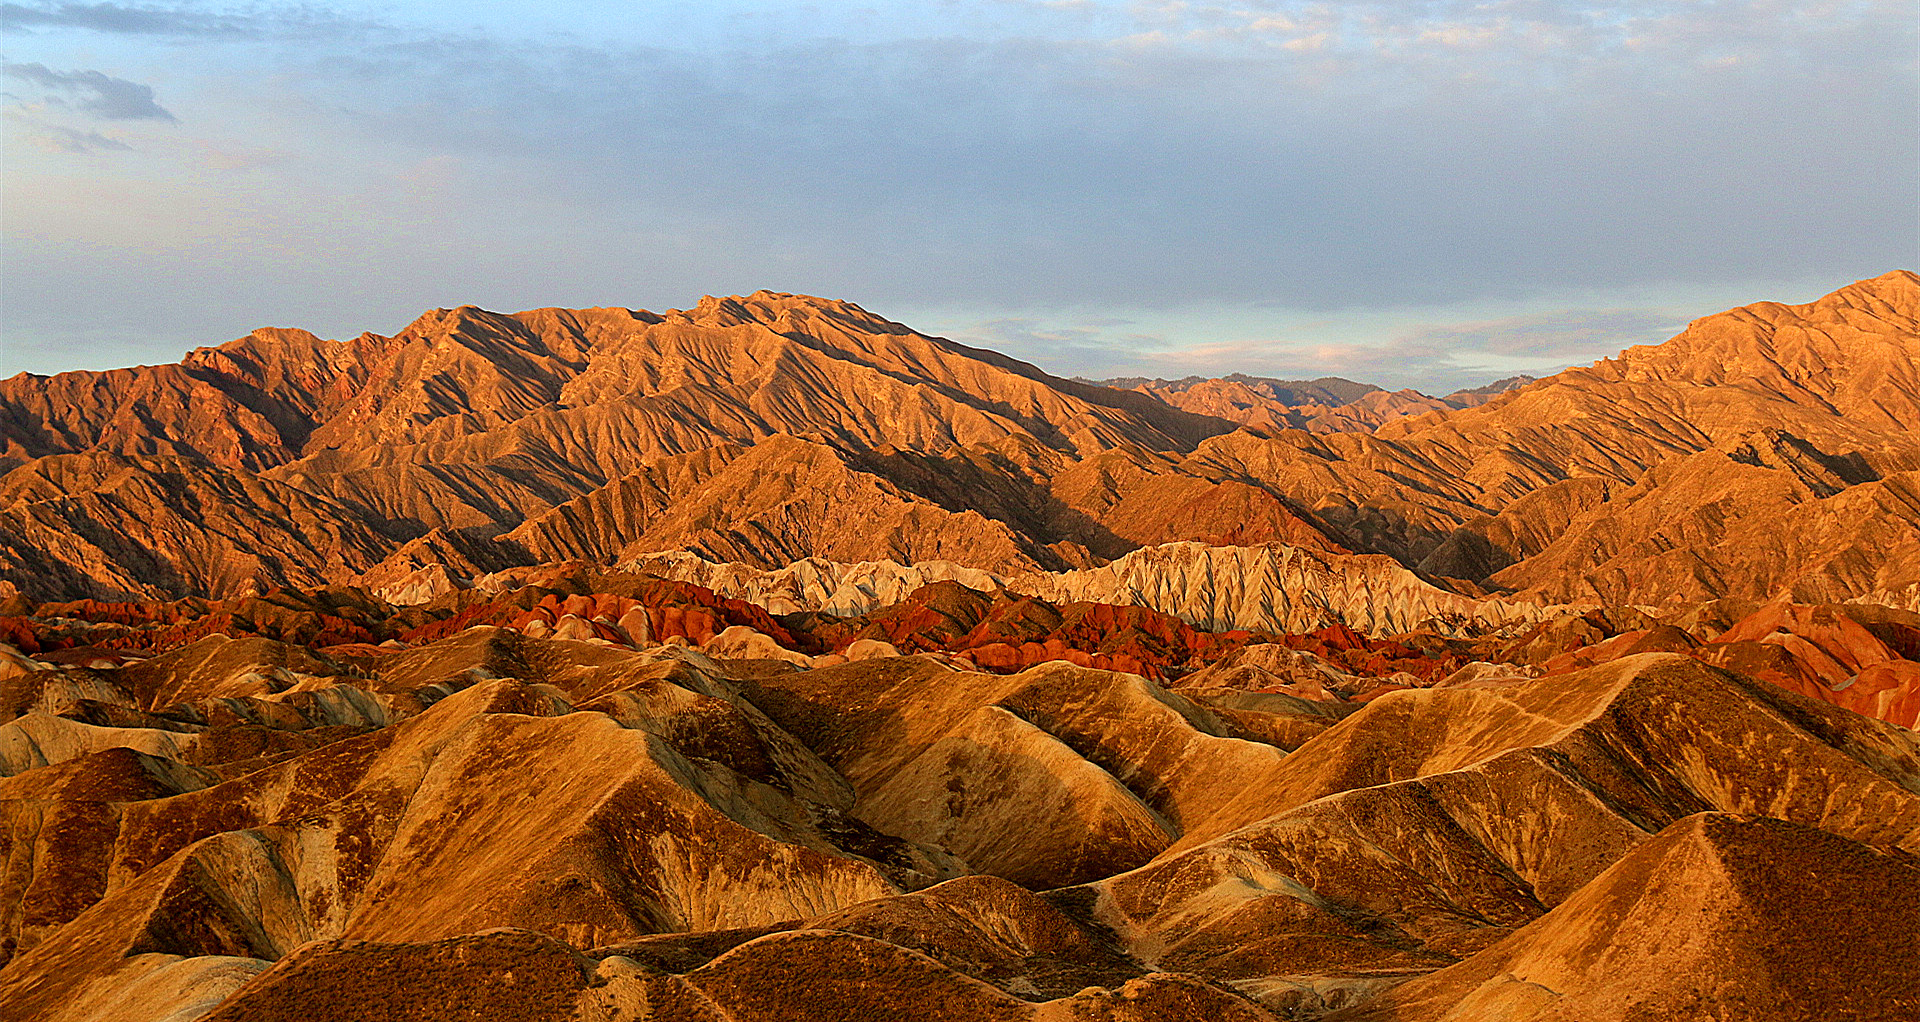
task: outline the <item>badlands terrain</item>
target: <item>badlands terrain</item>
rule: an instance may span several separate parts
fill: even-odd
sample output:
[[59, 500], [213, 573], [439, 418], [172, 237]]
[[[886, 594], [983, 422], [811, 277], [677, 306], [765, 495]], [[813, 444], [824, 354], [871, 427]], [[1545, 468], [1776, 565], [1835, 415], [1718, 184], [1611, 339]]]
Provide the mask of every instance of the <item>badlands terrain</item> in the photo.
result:
[[1804, 305], [1758, 304], [1698, 319], [1676, 338], [1539, 380], [1519, 378], [1438, 398], [1335, 380], [1069, 380], [995, 353], [924, 335], [844, 302], [759, 291], [682, 310], [433, 310], [394, 335], [335, 341], [269, 328], [167, 365], [0, 380], [0, 1019], [1074, 1020], [1914, 1020], [1920, 1011], [1920, 477], [1920, 276], [1897, 270]]

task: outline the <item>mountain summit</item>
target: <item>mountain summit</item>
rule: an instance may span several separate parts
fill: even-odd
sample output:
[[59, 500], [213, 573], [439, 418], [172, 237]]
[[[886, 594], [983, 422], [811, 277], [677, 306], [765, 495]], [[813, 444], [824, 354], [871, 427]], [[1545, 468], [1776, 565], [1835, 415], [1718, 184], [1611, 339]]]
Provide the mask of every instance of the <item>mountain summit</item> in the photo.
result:
[[1521, 385], [1428, 400], [1335, 381], [1201, 380], [1102, 388], [914, 331], [847, 303], [760, 291], [661, 314], [621, 309], [429, 312], [390, 338], [263, 330], [168, 365], [0, 383], [0, 1014], [33, 1022], [503, 1019], [704, 1022], [876, 1019], [1134, 1022], [1915, 1019], [1920, 1005], [1920, 448], [1915, 429], [1920, 279], [1899, 272], [1798, 307], [1764, 303], [1701, 319], [1672, 341]]
[[1292, 388], [1259, 378], [1141, 383], [1139, 392], [1065, 380], [1008, 357], [921, 334], [851, 303], [763, 291], [660, 314], [623, 309], [432, 310], [395, 334], [327, 342], [301, 330], [265, 329], [167, 365], [0, 382], [0, 560], [12, 585], [36, 597], [161, 598], [392, 579], [456, 549], [455, 574], [576, 556], [607, 563], [673, 549], [769, 571], [812, 556], [841, 562], [942, 560], [1008, 574], [1095, 568], [1140, 548], [1185, 540], [1216, 545], [1282, 543], [1334, 558], [1375, 552], [1467, 595], [1505, 591], [1544, 601], [1663, 604], [1721, 597], [1920, 600], [1913, 491], [1920, 464], [1920, 278], [1899, 270], [1798, 307], [1765, 302], [1701, 319], [1673, 340], [1537, 381], [1433, 400], [1326, 380]]

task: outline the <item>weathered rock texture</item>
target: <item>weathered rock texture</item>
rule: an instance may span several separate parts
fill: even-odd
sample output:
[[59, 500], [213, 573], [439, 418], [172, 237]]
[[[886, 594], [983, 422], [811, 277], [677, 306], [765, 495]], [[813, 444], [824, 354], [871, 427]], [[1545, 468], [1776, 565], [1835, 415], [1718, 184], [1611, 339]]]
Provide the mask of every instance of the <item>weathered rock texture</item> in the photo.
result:
[[[610, 559], [628, 549], [684, 549], [771, 567], [807, 555], [960, 559], [996, 568], [1063, 567], [1132, 542], [1052, 493], [1052, 476], [1091, 457], [1114, 456], [1098, 499], [1120, 502], [1121, 530], [1229, 533], [1252, 521], [1255, 537], [1333, 543], [1254, 488], [1185, 479], [1175, 523], [1154, 517], [1155, 497], [1126, 498], [1170, 470], [1169, 458], [1233, 424], [1180, 412], [1143, 395], [1063, 381], [1005, 357], [922, 336], [850, 304], [762, 292], [664, 315], [611, 309], [497, 314], [469, 307], [431, 312], [394, 336], [328, 342], [296, 330], [264, 330], [166, 366], [42, 378], [23, 374], [0, 384], [1, 552], [8, 580], [32, 597], [221, 597], [278, 586], [352, 581], [367, 572], [385, 587], [453, 552], [455, 574], [547, 559]], [[1217, 489], [1214, 511], [1189, 507]], [[1263, 499], [1272, 513], [1242, 517]]]
[[[769, 572], [810, 561], [950, 564], [1008, 579], [1091, 572], [1023, 589], [1033, 595], [1141, 604], [1202, 624], [1297, 629], [1337, 623], [1379, 635], [1448, 621], [1454, 630], [1498, 630], [1537, 615], [1483, 597], [1502, 590], [1527, 603], [1677, 607], [1718, 598], [1920, 606], [1920, 279], [1904, 270], [1849, 286], [1805, 307], [1763, 303], [1699, 320], [1674, 340], [1539, 381], [1511, 381], [1434, 400], [1334, 381], [1134, 381], [1145, 393], [1067, 381], [996, 354], [929, 337], [843, 302], [762, 292], [659, 315], [628, 310], [433, 311], [394, 336], [328, 342], [296, 330], [264, 330], [166, 366], [5, 380], [0, 397], [0, 573], [27, 599], [221, 599], [287, 586], [356, 585], [418, 603], [503, 570], [576, 559], [607, 565], [678, 553]], [[1250, 611], [1216, 605], [1200, 564], [1247, 571]], [[794, 605], [839, 612], [868, 609], [832, 597]]]
[[[311, 645], [212, 635], [145, 659], [88, 654], [89, 666], [10, 654], [0, 735], [0, 1002], [18, 1019], [490, 1018], [716, 1020], [946, 1018], [1186, 1020], [1352, 1018], [1912, 1017], [1920, 898], [1920, 746], [1909, 731], [1674, 652], [1630, 653], [1590, 667], [1461, 671], [1357, 705], [1332, 635], [1313, 652], [1275, 643], [1241, 646], [1175, 686], [1057, 659], [1007, 673], [980, 672], [946, 654], [888, 655], [894, 646], [994, 618], [995, 597], [951, 586], [814, 635], [856, 636], [839, 653], [778, 659], [772, 633], [734, 623], [704, 642], [745, 659], [696, 652], [660, 581], [615, 593], [543, 594], [517, 626], [473, 625], [428, 643]], [[1867, 663], [1903, 637], [1817, 608], [1767, 608], [1725, 630], [1724, 649], [1783, 635]]]
[[1317, 381], [1310, 402], [1259, 379], [1102, 389], [915, 332], [844, 303], [762, 292], [678, 312], [438, 310], [397, 334], [338, 342], [269, 329], [166, 366], [0, 382], [0, 1014], [21, 1020], [536, 1019], [1272, 1022], [1281, 1019], [1914, 1019], [1920, 1008], [1920, 498], [1920, 278], [1900, 271], [1801, 306], [1762, 304], [1699, 320], [1675, 340], [1521, 386], [1436, 400]]
[[1518, 631], [1569, 609], [1531, 602], [1466, 596], [1436, 586], [1384, 555], [1333, 555], [1277, 543], [1252, 548], [1184, 542], [1141, 548], [1099, 567], [1052, 573], [1034, 571], [1000, 574], [941, 560], [904, 564], [890, 560], [847, 564], [814, 557], [769, 572], [738, 563], [715, 563], [685, 552], [640, 556], [625, 567], [700, 585], [780, 612], [814, 610], [843, 615], [862, 613], [899, 601], [921, 584], [954, 581], [977, 589], [1002, 589], [1059, 603], [1086, 602], [1145, 607], [1210, 631], [1306, 632], [1337, 625], [1375, 636], [1421, 631], [1465, 635]]

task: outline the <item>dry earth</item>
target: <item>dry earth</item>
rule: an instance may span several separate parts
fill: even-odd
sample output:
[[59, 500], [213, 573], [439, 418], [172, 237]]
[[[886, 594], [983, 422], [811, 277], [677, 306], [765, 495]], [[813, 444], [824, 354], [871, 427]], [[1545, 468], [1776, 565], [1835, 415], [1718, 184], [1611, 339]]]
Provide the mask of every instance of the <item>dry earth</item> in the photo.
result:
[[629, 310], [433, 311], [395, 335], [332, 341], [269, 329], [164, 366], [0, 381], [0, 1018], [28, 1020], [1109, 1020], [1134, 1022], [1920, 1019], [1920, 544], [1920, 277], [1899, 270], [1798, 307], [1763, 303], [1700, 319], [1673, 340], [1559, 374], [1435, 398], [1331, 380], [1076, 381], [914, 331], [844, 302], [762, 292], [661, 314]]

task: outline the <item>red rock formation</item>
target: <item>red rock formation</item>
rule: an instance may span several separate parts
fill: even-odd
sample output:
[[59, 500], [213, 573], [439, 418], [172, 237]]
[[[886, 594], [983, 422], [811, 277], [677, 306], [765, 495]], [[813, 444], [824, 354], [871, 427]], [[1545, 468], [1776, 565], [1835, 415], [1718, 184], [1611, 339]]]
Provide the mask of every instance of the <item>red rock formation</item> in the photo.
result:
[[[468, 1001], [497, 1015], [560, 1019], [595, 1010], [671, 1019], [716, 1004], [736, 1018], [816, 1018], [864, 1003], [1005, 1018], [1260, 1019], [1468, 1004], [1501, 969], [1581, 972], [1562, 987], [1604, 1017], [1621, 989], [1582, 972], [1596, 955], [1653, 960], [1651, 924], [1595, 949], [1583, 914], [1625, 904], [1647, 918], [1743, 918], [1739, 933], [1797, 932], [1810, 922], [1756, 895], [1721, 907], [1681, 893], [1714, 888], [1662, 849], [1695, 847], [1698, 812], [1763, 808], [1782, 822], [1705, 824], [1715, 854], [1815, 871], [1832, 942], [1898, 956], [1878, 926], [1920, 889], [1897, 865], [1920, 847], [1920, 749], [1907, 731], [1694, 660], [1714, 649], [1764, 648], [1877, 670], [1905, 664], [1912, 622], [1867, 608], [1766, 607], [1704, 644], [1668, 625], [1616, 633], [1601, 614], [1586, 650], [1628, 653], [1592, 668], [1381, 693], [1360, 708], [1339, 699], [1369, 670], [1418, 662], [1416, 649], [1336, 627], [1301, 636], [1212, 635], [1140, 608], [1048, 603], [942, 583], [863, 618], [785, 617], [682, 584], [571, 568], [495, 594], [470, 589], [397, 610], [351, 591], [152, 606], [65, 603], [31, 624], [90, 637], [177, 634], [186, 613], [323, 639], [331, 617], [418, 641], [326, 646], [212, 635], [142, 660], [65, 666], [13, 656], [0, 673], [0, 858], [11, 864], [0, 904], [0, 1001], [24, 1019], [215, 1010], [214, 1018], [270, 1018], [352, 1001], [374, 1017], [426, 1018]], [[1738, 940], [1681, 963], [1720, 1000], [1805, 997], [1813, 979], [1724, 967]], [[1176, 687], [1071, 662], [1120, 651], [1214, 660]], [[716, 660], [685, 647], [744, 633], [859, 657]], [[997, 647], [1071, 654], [1004, 675], [955, 669], [949, 659]], [[1797, 886], [1739, 867], [1736, 889], [1801, 891]], [[1905, 988], [1847, 981], [1893, 1005]], [[1687, 654], [1626, 652], [1643, 645], [1682, 646]], [[939, 653], [883, 656], [894, 642]]]
[[[1190, 1020], [1708, 1017], [1910, 1019], [1920, 1010], [1920, 793], [1920, 616], [1901, 606], [1920, 581], [1918, 277], [1896, 272], [1804, 306], [1759, 305], [1699, 321], [1669, 344], [1357, 433], [1249, 429], [914, 333], [849, 304], [762, 293], [673, 313], [439, 310], [393, 336], [338, 342], [268, 330], [163, 367], [0, 383], [0, 773], [0, 1001], [8, 1018], [496, 1018]], [[1267, 413], [1223, 384], [1180, 389], [1239, 417]], [[1395, 401], [1376, 390], [1339, 401], [1349, 425]]]

